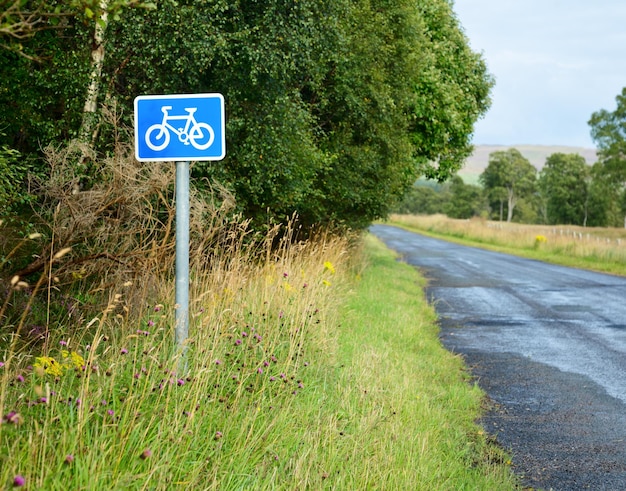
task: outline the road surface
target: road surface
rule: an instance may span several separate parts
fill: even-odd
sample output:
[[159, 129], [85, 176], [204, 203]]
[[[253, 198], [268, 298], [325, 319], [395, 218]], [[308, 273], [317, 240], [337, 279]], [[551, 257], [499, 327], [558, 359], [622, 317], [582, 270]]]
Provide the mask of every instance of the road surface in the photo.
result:
[[373, 225], [370, 230], [408, 263], [418, 267], [429, 280], [427, 295], [439, 314], [442, 341], [446, 348], [463, 356], [480, 386], [487, 392], [492, 404], [481, 423], [513, 456], [514, 471], [522, 477], [524, 485], [542, 489], [565, 490], [626, 490], [626, 278], [557, 266], [437, 240], [387, 225]]

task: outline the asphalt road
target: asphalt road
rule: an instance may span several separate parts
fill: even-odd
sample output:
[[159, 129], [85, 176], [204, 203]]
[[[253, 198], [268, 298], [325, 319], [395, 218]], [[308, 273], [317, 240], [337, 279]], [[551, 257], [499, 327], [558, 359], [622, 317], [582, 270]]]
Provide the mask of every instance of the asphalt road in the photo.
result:
[[404, 261], [419, 268], [429, 280], [427, 294], [439, 314], [442, 341], [446, 348], [463, 356], [480, 386], [487, 392], [492, 404], [481, 423], [512, 454], [514, 471], [521, 476], [525, 486], [541, 489], [566, 490], [626, 490], [626, 278], [562, 267], [441, 241], [385, 225], [374, 225], [370, 230], [390, 248], [398, 252]]

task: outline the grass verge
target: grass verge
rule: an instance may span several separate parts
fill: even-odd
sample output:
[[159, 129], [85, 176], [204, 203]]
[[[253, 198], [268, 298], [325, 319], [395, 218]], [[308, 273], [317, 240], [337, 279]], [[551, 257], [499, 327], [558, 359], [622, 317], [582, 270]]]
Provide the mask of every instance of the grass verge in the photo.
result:
[[46, 357], [10, 349], [0, 354], [0, 488], [103, 490], [267, 490], [320, 489], [503, 490], [516, 488], [507, 457], [476, 424], [484, 394], [468, 378], [461, 359], [444, 350], [438, 339], [435, 314], [422, 295], [423, 281], [414, 269], [395, 260], [393, 254], [371, 236], [366, 236], [362, 250], [351, 255], [359, 274], [348, 263], [346, 242], [334, 240], [288, 248], [263, 264], [241, 257], [203, 274], [198, 272], [185, 374], [172, 343], [173, 307], [166, 302], [146, 304], [142, 319], [131, 319], [114, 313], [123, 310], [124, 292], [113, 296], [108, 310], [84, 326], [82, 335], [57, 332]]

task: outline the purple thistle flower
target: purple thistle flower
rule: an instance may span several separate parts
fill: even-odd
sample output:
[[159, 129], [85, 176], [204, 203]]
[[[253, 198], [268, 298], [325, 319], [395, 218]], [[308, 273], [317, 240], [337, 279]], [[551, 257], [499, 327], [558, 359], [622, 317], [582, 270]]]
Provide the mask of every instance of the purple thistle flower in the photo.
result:
[[74, 456], [72, 454], [68, 454], [65, 458], [64, 462], [67, 464], [69, 464], [73, 463], [74, 459]]
[[21, 475], [16, 475], [14, 478], [13, 482], [13, 486], [16, 487], [20, 487], [24, 486], [26, 481], [24, 477]]
[[244, 338], [248, 336], [247, 332], [243, 331], [245, 332], [241, 332], [243, 333], [241, 334]]
[[107, 414], [111, 416], [115, 415], [114, 414], [114, 410], [110, 409], [108, 411], [107, 409]]
[[25, 379], [24, 380], [24, 376], [20, 374], [19, 373], [16, 377], [17, 382], [22, 383], [23, 383]]
[[177, 380], [177, 385], [180, 386], [184, 385], [185, 384], [185, 380], [181, 378]]
[[153, 327], [155, 324], [156, 323], [152, 320], [149, 320], [147, 324], [149, 327]]
[[124, 355], [128, 353], [128, 349], [124, 348], [122, 348], [120, 352], [123, 356]]
[[216, 359], [215, 362], [216, 365], [221, 365], [222, 363], [223, 362], [219, 359]]
[[64, 340], [62, 340], [58, 343], [62, 346], [67, 346], [68, 344], [68, 342]]
[[150, 449], [146, 449], [141, 453], [140, 458], [143, 460], [145, 460], [151, 457], [152, 455], [152, 453]]
[[5, 365], [5, 363], [0, 361], [0, 368], [4, 367]]
[[235, 342], [235, 346], [236, 344], [237, 346], [242, 344], [242, 340], [241, 339], [237, 339]]
[[214, 440], [218, 440], [222, 438], [223, 437], [223, 433], [219, 431], [216, 431], [215, 435], [214, 436]]
[[257, 371], [260, 375], [261, 374], [263, 373], [263, 370], [260, 366]]

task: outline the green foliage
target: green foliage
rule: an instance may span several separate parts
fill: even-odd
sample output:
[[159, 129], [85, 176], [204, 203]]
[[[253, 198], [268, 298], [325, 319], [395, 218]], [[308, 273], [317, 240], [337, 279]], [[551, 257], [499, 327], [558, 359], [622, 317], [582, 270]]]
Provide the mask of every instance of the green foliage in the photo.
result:
[[[122, 123], [131, 124], [133, 99], [141, 94], [222, 92], [227, 104], [227, 157], [222, 163], [194, 165], [194, 177], [218, 181], [234, 192], [238, 208], [258, 226], [297, 214], [304, 225], [333, 224], [359, 228], [386, 214], [420, 175], [445, 181], [472, 151], [469, 143], [474, 122], [487, 110], [492, 81], [480, 56], [472, 52], [447, 0], [428, 0], [417, 5], [409, 0], [376, 1], [320, 0], [283, 1], [169, 0], [157, 3], [117, 0], [107, 2], [108, 21], [100, 103], [117, 104]], [[90, 46], [95, 20], [102, 18], [101, 3], [95, 0], [74, 0], [53, 11], [65, 15], [60, 29], [38, 33], [23, 49], [39, 61], [33, 76], [33, 60], [2, 50], [0, 101], [10, 108], [2, 117], [8, 136], [1, 142], [28, 154], [36, 154], [50, 142], [66, 142], [78, 134], [90, 71]], [[101, 154], [108, 154], [118, 131], [101, 123], [96, 148]]]
[[450, 198], [449, 186], [437, 184], [429, 185], [426, 182], [420, 181], [413, 185], [393, 209], [393, 213], [408, 214], [425, 214], [427, 215], [440, 213], [444, 213], [444, 208], [447, 202]]
[[[591, 128], [591, 135], [598, 148], [599, 159], [594, 168], [594, 180], [600, 189], [600, 193], [596, 193], [597, 198], [596, 203], [604, 201], [607, 206], [599, 208], [606, 214], [607, 222], [613, 225], [626, 225], [624, 218], [626, 211], [625, 189], [626, 185], [626, 86], [616, 98], [616, 108], [613, 112], [603, 109], [592, 114], [589, 124]], [[622, 216], [618, 219], [615, 215], [616, 210]], [[611, 198], [607, 204], [607, 196]]]
[[460, 169], [464, 161], [472, 152], [471, 139], [474, 123], [486, 112], [490, 105], [489, 92], [494, 83], [481, 56], [471, 51], [468, 42], [453, 13], [451, 3], [445, 0], [437, 0], [419, 3], [418, 7], [428, 42], [420, 57], [424, 67], [420, 72], [415, 88], [416, 98], [411, 125], [415, 148], [415, 154], [424, 176], [442, 181], [447, 179]]
[[9, 148], [7, 145], [0, 145], [0, 209], [5, 213], [15, 205], [25, 203], [28, 199], [28, 195], [22, 193], [23, 186], [19, 185], [27, 178], [28, 166], [17, 150]]
[[568, 154], [556, 153], [549, 156], [540, 174], [538, 185], [545, 201], [547, 224], [566, 224], [585, 225], [587, 220], [587, 212], [589, 197], [590, 171], [584, 158], [576, 154]]
[[488, 165], [479, 178], [487, 194], [492, 210], [499, 210], [499, 218], [503, 220], [503, 210], [506, 206], [508, 223], [512, 220], [515, 207], [519, 199], [532, 195], [535, 189], [536, 170], [524, 156], [515, 148], [504, 151], [497, 151], [490, 154]]
[[466, 219], [476, 216], [480, 216], [487, 206], [481, 188], [475, 185], [465, 184], [460, 176], [454, 176], [451, 181], [450, 186], [450, 192], [451, 196], [449, 201], [445, 204], [444, 211], [448, 217]]
[[611, 112], [604, 109], [594, 113], [589, 122], [591, 129], [591, 135], [598, 148], [599, 161], [603, 169], [603, 174], [609, 176], [616, 181], [622, 186], [626, 183], [626, 86], [616, 98], [617, 106], [615, 110]]

